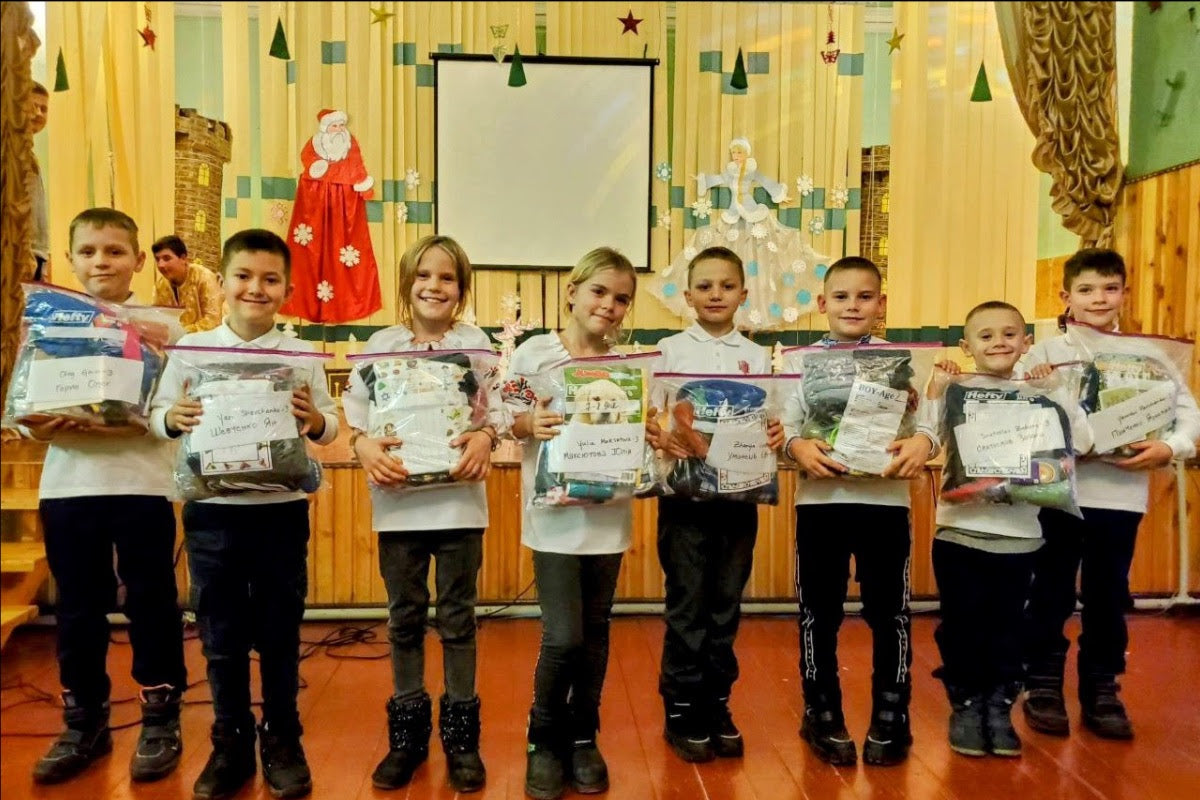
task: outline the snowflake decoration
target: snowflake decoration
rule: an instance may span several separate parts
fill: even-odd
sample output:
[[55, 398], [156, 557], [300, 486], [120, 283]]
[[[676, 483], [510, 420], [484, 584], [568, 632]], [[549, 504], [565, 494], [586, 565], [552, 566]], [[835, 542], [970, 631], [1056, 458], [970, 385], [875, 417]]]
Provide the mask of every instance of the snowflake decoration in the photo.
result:
[[332, 285], [327, 281], [321, 281], [318, 285], [316, 291], [318, 299], [322, 302], [326, 303], [333, 299], [334, 294]]
[[659, 216], [657, 221], [658, 227], [669, 231], [671, 224], [670, 212], [664, 212]]
[[772, 241], [768, 241], [766, 245], [768, 251], [774, 253], [778, 251], [778, 246], [776, 242]]
[[804, 260], [800, 259], [792, 262], [791, 269], [794, 273], [802, 273], [806, 271], [808, 266]]
[[730, 242], [736, 242], [740, 236], [740, 231], [735, 227], [731, 227], [726, 231], [725, 238]]
[[691, 205], [694, 216], [698, 219], [708, 219], [713, 209], [711, 201], [706, 198], [700, 198]]
[[762, 324], [762, 317], [761, 313], [757, 310], [751, 310], [748, 316], [748, 320], [751, 325], [757, 326]]
[[672, 176], [673, 172], [671, 165], [667, 162], [663, 161], [656, 165], [655, 170], [655, 175], [657, 179], [663, 182], [669, 182]]
[[289, 321], [282, 326], [282, 334], [287, 337], [294, 338], [298, 337], [298, 334], [293, 323]]
[[766, 238], [768, 232], [766, 226], [761, 223], [755, 223], [752, 227], [750, 232], [753, 237], [760, 240]]
[[786, 323], [794, 323], [798, 318], [799, 314], [798, 310], [794, 307], [789, 306], [783, 310], [782, 317]]
[[710, 244], [712, 240], [712, 234], [707, 229], [700, 232], [697, 238], [697, 242], [702, 246], [706, 246]]
[[834, 189], [832, 196], [832, 206], [836, 208], [844, 208], [848, 202], [849, 192], [843, 187], [839, 186]]
[[499, 303], [501, 310], [507, 318], [516, 318], [521, 306], [520, 296], [515, 292], [509, 292], [501, 296]]
[[288, 214], [286, 205], [280, 201], [274, 201], [270, 208], [270, 217], [278, 224], [283, 224], [286, 222]]
[[307, 246], [313, 239], [313, 228], [306, 224], [301, 223], [296, 226], [293, 232], [293, 240], [302, 246]]
[[803, 196], [807, 197], [813, 192], [815, 184], [812, 178], [806, 174], [803, 174], [797, 178], [796, 183], [798, 192]]
[[395, 214], [396, 220], [398, 224], [403, 224], [407, 221], [408, 214], [407, 203], [401, 202], [396, 205]]
[[809, 222], [809, 232], [814, 235], [819, 235], [823, 233], [825, 229], [823, 220], [815, 217]]
[[408, 190], [412, 191], [417, 189], [421, 185], [421, 180], [419, 172], [416, 169], [408, 168], [405, 173], [405, 184]]
[[698, 250], [692, 245], [687, 245], [683, 250], [683, 254], [685, 258], [689, 261], [694, 258], [698, 254]]
[[339, 250], [339, 262], [348, 267], [353, 267], [360, 263], [360, 252], [352, 245], [346, 245]]

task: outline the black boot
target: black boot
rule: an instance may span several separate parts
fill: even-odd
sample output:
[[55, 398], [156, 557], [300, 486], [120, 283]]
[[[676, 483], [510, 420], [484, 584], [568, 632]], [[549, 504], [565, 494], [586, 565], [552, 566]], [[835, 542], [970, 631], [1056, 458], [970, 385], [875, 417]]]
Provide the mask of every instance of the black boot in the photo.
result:
[[135, 781], [153, 781], [161, 779], [171, 773], [179, 763], [182, 749], [180, 722], [181, 693], [177, 688], [168, 685], [141, 690], [142, 728], [130, 765], [131, 778]]
[[423, 693], [419, 697], [401, 703], [394, 696], [386, 702], [389, 736], [389, 752], [372, 773], [372, 783], [377, 788], [388, 790], [399, 788], [409, 783], [415, 770], [427, 759], [429, 739], [432, 731], [432, 716], [431, 699], [428, 694]]
[[986, 699], [985, 724], [988, 741], [988, 751], [995, 755], [1010, 757], [1021, 756], [1021, 743], [1011, 722], [1011, 711], [1019, 690], [1015, 684], [1003, 684], [992, 688]]
[[728, 696], [717, 698], [710, 704], [708, 726], [711, 744], [714, 754], [721, 758], [741, 758], [744, 754], [744, 744], [742, 735], [733, 720], [728, 703]]
[[1133, 739], [1133, 729], [1123, 704], [1118, 695], [1120, 687], [1114, 677], [1081, 676], [1079, 688], [1083, 725], [1102, 738], [1124, 740]]
[[899, 764], [906, 760], [912, 741], [908, 709], [909, 703], [909, 687], [896, 687], [890, 690], [876, 691], [873, 703], [872, 719], [863, 748], [863, 761], [868, 764], [886, 766]]
[[609, 783], [607, 765], [597, 745], [597, 733], [599, 725], [598, 713], [578, 713], [573, 722], [574, 732], [570, 759], [571, 783], [576, 792], [583, 794], [603, 793], [609, 789]]
[[35, 782], [41, 784], [53, 784], [65, 781], [79, 774], [97, 759], [111, 751], [112, 743], [109, 727], [109, 703], [85, 707], [79, 705], [73, 692], [65, 691], [62, 696], [64, 707], [63, 716], [66, 728], [43, 757], [35, 765], [33, 776]]
[[311, 773], [300, 740], [302, 729], [298, 726], [276, 730], [269, 722], [258, 728], [260, 748], [260, 755], [265, 782], [272, 795], [278, 798], [300, 798], [308, 795], [312, 789]]
[[949, 721], [949, 742], [952, 750], [963, 755], [978, 757], [986, 755], [988, 746], [985, 725], [985, 697], [982, 692], [964, 687], [946, 686], [952, 709]]
[[820, 759], [837, 766], [854, 765], [857, 760], [856, 746], [845, 726], [841, 703], [840, 691], [828, 691], [810, 690], [806, 688], [804, 695], [805, 704], [804, 715], [800, 735]]
[[1026, 721], [1030, 728], [1040, 732], [1056, 736], [1069, 736], [1069, 722], [1063, 694], [1063, 677], [1065, 661], [1065, 654], [1055, 654], [1045, 663], [1030, 666], [1027, 672], [1025, 683], [1026, 689], [1022, 707]]
[[256, 768], [254, 747], [255, 741], [255, 730], [252, 722], [247, 722], [242, 729], [215, 721], [211, 735], [213, 750], [193, 789], [195, 800], [217, 800], [234, 796], [254, 776]]
[[440, 734], [444, 752], [446, 756], [449, 784], [458, 792], [473, 792], [482, 789], [486, 780], [486, 771], [479, 753], [480, 715], [480, 701], [478, 697], [468, 701], [452, 702], [444, 694], [440, 699]]
[[666, 703], [664, 737], [678, 757], [687, 762], [700, 763], [711, 761], [715, 757], [708, 728], [708, 710], [699, 702], [668, 700]]
[[531, 723], [528, 732], [527, 763], [524, 789], [527, 796], [536, 800], [556, 800], [565, 792], [566, 783], [561, 737], [554, 727], [540, 726]]

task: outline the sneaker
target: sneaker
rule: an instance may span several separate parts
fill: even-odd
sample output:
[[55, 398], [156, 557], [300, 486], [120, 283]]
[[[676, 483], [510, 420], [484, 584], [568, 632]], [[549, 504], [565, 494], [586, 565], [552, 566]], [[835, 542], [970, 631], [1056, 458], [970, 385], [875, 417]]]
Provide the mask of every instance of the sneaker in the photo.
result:
[[607, 766], [594, 738], [576, 740], [573, 744], [571, 759], [571, 784], [575, 791], [582, 794], [593, 794], [608, 791], [609, 785]]
[[800, 735], [820, 759], [836, 766], [845, 766], [854, 765], [857, 760], [856, 746], [845, 726], [841, 708], [821, 707], [806, 705]]
[[527, 796], [536, 800], [556, 800], [562, 796], [566, 788], [563, 762], [559, 755], [551, 744], [530, 742], [527, 751], [527, 764], [524, 790]]
[[142, 727], [130, 765], [131, 780], [142, 782], [162, 779], [172, 772], [179, 763], [182, 750], [180, 719], [181, 696], [179, 691], [168, 685], [141, 690]]
[[427, 693], [414, 699], [402, 702], [391, 696], [386, 704], [389, 736], [389, 752], [376, 767], [372, 775], [373, 786], [380, 789], [389, 790], [401, 788], [409, 783], [415, 770], [428, 758], [428, 744], [432, 729], [431, 717], [432, 713], [431, 699]]
[[1080, 697], [1083, 714], [1082, 718], [1084, 726], [1100, 737], [1119, 740], [1128, 740], [1133, 738], [1133, 729], [1125, 708], [1118, 695], [1120, 687], [1116, 679], [1080, 681]]
[[712, 749], [716, 756], [722, 758], [741, 758], [744, 754], [744, 744], [742, 735], [733, 720], [728, 704], [728, 697], [717, 698], [710, 710], [709, 732]]
[[239, 792], [247, 782], [253, 778], [256, 770], [254, 747], [254, 729], [251, 725], [243, 732], [218, 722], [213, 725], [212, 737], [213, 749], [200, 775], [193, 786], [194, 800], [218, 800], [231, 797]]
[[108, 726], [109, 706], [107, 702], [95, 707], [81, 707], [72, 692], [63, 692], [65, 729], [48, 751], [36, 764], [33, 773], [34, 782], [40, 784], [54, 784], [66, 781], [81, 773], [89, 766], [112, 749], [111, 733]]
[[700, 763], [711, 761], [715, 756], [710, 735], [706, 729], [705, 721], [697, 704], [686, 702], [669, 701], [666, 705], [666, 715], [664, 731], [664, 738], [678, 757], [687, 762]]
[[899, 764], [906, 760], [913, 740], [910, 727], [906, 696], [899, 692], [885, 691], [877, 696], [870, 726], [863, 747], [863, 763], [879, 766], [890, 766]]
[[1069, 736], [1069, 721], [1062, 691], [1060, 687], [1031, 688], [1027, 690], [1022, 704], [1025, 720], [1031, 729], [1054, 736]]
[[440, 700], [440, 734], [446, 759], [448, 782], [456, 792], [467, 793], [482, 789], [486, 781], [486, 770], [479, 753], [480, 715], [480, 701], [478, 697], [468, 701], [452, 702], [444, 694]]
[[1019, 757], [1021, 753], [1021, 742], [1011, 722], [1011, 712], [1016, 692], [1016, 686], [1000, 686], [993, 689], [989, 694], [985, 703], [985, 725], [989, 752], [995, 755], [1009, 757]]
[[984, 697], [980, 694], [966, 694], [951, 698], [952, 710], [949, 722], [949, 743], [952, 750], [960, 754], [975, 757], [986, 756], [988, 746], [984, 721], [985, 705]]
[[312, 789], [311, 773], [300, 740], [302, 729], [274, 731], [267, 723], [259, 728], [260, 754], [264, 778], [270, 793], [277, 798], [300, 798], [308, 795]]

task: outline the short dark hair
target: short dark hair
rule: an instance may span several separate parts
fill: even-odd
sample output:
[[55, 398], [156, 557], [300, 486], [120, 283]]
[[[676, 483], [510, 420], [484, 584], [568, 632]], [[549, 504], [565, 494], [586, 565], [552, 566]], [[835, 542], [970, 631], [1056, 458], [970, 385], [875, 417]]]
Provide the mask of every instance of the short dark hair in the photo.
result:
[[1093, 271], [1102, 276], [1108, 277], [1119, 276], [1123, 285], [1126, 280], [1126, 267], [1123, 258], [1118, 252], [1105, 248], [1084, 248], [1075, 253], [1065, 262], [1063, 272], [1063, 290], [1070, 292], [1072, 283], [1083, 271]]
[[264, 229], [245, 229], [234, 234], [227, 239], [223, 247], [221, 263], [221, 274], [224, 276], [232, 259], [236, 254], [243, 252], [264, 252], [280, 256], [283, 261], [285, 278], [290, 282], [291, 272], [291, 256], [286, 242], [274, 232]]
[[687, 268], [687, 280], [690, 288], [691, 277], [693, 269], [700, 261], [708, 259], [722, 260], [735, 266], [743, 285], [745, 284], [745, 275], [743, 261], [737, 254], [728, 248], [721, 246], [712, 246], [704, 249], [689, 261]]
[[107, 227], [113, 227], [124, 230], [129, 234], [132, 247], [135, 253], [141, 253], [138, 241], [138, 227], [136, 223], [129, 215], [115, 209], [106, 207], [93, 207], [80, 212], [71, 222], [69, 228], [69, 248], [73, 250], [74, 236], [76, 231], [79, 227], [84, 226], [100, 229]]
[[1006, 310], [1015, 313], [1020, 319], [1023, 327], [1025, 324], [1025, 320], [1021, 311], [1015, 306], [1007, 302], [998, 300], [991, 300], [978, 304], [968, 312], [964, 324], [964, 328], [969, 324], [971, 320], [975, 315], [984, 311], [993, 310]]
[[171, 234], [160, 238], [153, 243], [151, 247], [152, 254], [157, 255], [160, 251], [170, 249], [177, 257], [187, 257], [188, 251], [185, 243], [179, 236]]
[[882, 274], [877, 265], [869, 259], [861, 256], [845, 256], [830, 265], [824, 276], [824, 283], [828, 283], [829, 279], [838, 272], [844, 271], [859, 270], [872, 273], [878, 281], [882, 287]]
[[31, 94], [40, 95], [47, 97], [49, 97], [49, 93], [45, 86], [40, 83], [35, 81], [31, 90]]

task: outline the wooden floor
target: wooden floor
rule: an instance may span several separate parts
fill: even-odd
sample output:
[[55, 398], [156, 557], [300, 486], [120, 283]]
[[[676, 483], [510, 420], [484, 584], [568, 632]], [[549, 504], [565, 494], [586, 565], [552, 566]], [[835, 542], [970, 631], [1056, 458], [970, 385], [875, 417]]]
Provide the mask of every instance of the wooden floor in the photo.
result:
[[[612, 774], [611, 800], [732, 800], [806, 798], [1138, 798], [1200, 797], [1200, 617], [1141, 615], [1131, 618], [1131, 666], [1123, 691], [1138, 733], [1132, 744], [1103, 741], [1079, 729], [1077, 705], [1069, 701], [1074, 734], [1066, 740], [1029, 733], [1016, 713], [1026, 752], [1020, 760], [966, 758], [951, 753], [945, 741], [948, 709], [940, 684], [929, 676], [938, 659], [931, 635], [937, 619], [925, 615], [914, 620], [914, 753], [905, 765], [894, 768], [833, 769], [813, 758], [797, 735], [800, 708], [795, 620], [783, 617], [748, 617], [737, 642], [743, 675], [734, 692], [733, 709], [746, 738], [746, 759], [692, 766], [676, 760], [661, 738], [662, 710], [655, 686], [663, 623], [657, 618], [619, 618], [613, 625], [612, 657], [604, 697], [601, 745]], [[315, 779], [314, 798], [452, 798], [444, 782], [444, 758], [435, 742], [430, 759], [407, 789], [390, 793], [373, 790], [368, 775], [386, 750], [383, 704], [390, 690], [388, 661], [336, 658], [331, 656], [386, 654], [383, 644], [358, 644], [332, 651], [321, 649], [302, 663], [301, 713], [306, 729], [304, 742]], [[208, 755], [209, 692], [203, 683], [190, 691], [183, 715], [185, 750], [180, 770], [161, 783], [130, 786], [127, 763], [138, 731], [135, 726], [114, 733], [114, 753], [77, 780], [60, 787], [34, 787], [30, 778], [32, 765], [52, 740], [28, 735], [58, 731], [58, 710], [43, 701], [17, 705], [28, 690], [5, 688], [0, 716], [0, 796], [7, 798], [186, 798]], [[480, 632], [480, 693], [483, 699], [482, 752], [490, 774], [486, 789], [477, 798], [523, 798], [524, 733], [539, 633], [536, 619], [485, 621]], [[58, 692], [52, 629], [26, 628], [17, 632], [0, 659], [5, 687], [24, 681], [49, 692]], [[849, 618], [841, 642], [848, 727], [861, 744], [869, 711], [869, 634], [861, 618]], [[128, 645], [115, 645], [109, 654], [115, 699], [133, 698]], [[191, 680], [203, 678], [203, 661], [197, 640], [186, 643]], [[114, 705], [114, 725], [137, 720], [135, 702]], [[304, 627], [305, 641], [317, 641], [339, 625], [317, 622]], [[432, 645], [426, 660], [430, 676], [440, 675], [440, 650]], [[270, 798], [260, 778], [238, 798]]]

